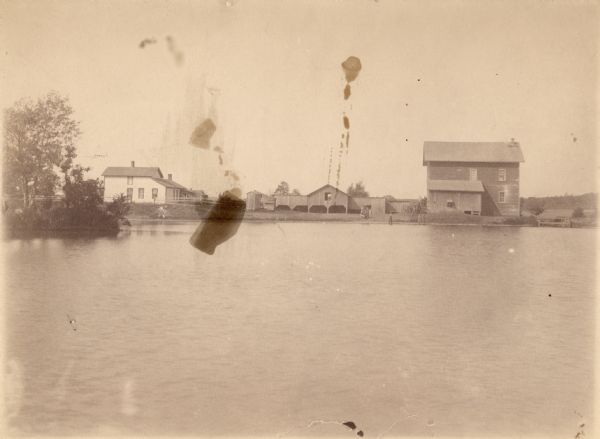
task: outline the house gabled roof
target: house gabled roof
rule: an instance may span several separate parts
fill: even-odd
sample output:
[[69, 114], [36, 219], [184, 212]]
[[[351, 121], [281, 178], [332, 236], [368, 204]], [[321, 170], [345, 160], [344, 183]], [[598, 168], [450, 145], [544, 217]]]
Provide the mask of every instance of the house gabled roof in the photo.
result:
[[427, 185], [427, 189], [430, 191], [437, 191], [460, 192], [485, 192], [481, 181], [459, 180], [428, 180]]
[[343, 194], [347, 196], [349, 195], [345, 193], [345, 192], [335, 187], [330, 184], [326, 184], [321, 187], [313, 191], [306, 195], [307, 196], [311, 196], [311, 195], [320, 191], [328, 187], [335, 191]]
[[101, 175], [107, 177], [140, 177], [159, 178], [163, 178], [163, 175], [159, 167], [129, 167], [107, 167]]
[[524, 162], [523, 154], [519, 143], [515, 142], [451, 142], [425, 141], [423, 149], [423, 165], [427, 165], [430, 162], [492, 162], [515, 163]]
[[152, 180], [166, 187], [171, 188], [182, 189], [186, 191], [190, 192], [189, 189], [182, 185], [171, 180], [162, 178], [152, 178]]

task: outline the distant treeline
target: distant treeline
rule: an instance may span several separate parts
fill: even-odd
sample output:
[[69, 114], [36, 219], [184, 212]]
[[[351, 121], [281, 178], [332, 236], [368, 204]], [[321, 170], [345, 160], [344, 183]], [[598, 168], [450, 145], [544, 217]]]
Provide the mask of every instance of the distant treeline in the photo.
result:
[[557, 196], [521, 198], [521, 209], [531, 211], [553, 209], [574, 209], [578, 208], [585, 209], [596, 209], [598, 201], [598, 193], [586, 193], [581, 195], [568, 195]]

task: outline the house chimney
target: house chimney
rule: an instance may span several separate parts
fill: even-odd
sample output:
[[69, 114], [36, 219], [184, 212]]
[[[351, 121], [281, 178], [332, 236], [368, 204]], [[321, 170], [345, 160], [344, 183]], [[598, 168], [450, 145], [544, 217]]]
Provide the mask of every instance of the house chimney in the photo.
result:
[[131, 167], [135, 167], [135, 161], [131, 161]]
[[168, 180], [172, 180], [172, 174], [168, 174]]

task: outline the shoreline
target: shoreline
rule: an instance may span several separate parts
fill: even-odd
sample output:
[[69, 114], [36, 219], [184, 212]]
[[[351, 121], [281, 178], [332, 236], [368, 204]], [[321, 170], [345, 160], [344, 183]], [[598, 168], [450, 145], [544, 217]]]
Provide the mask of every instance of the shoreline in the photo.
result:
[[[396, 226], [397, 225], [420, 226], [457, 226], [502, 227], [537, 227], [526, 224], [510, 224], [488, 223], [446, 223], [436, 222], [424, 223], [404, 221], [395, 221], [390, 225], [388, 221], [382, 220], [339, 220], [333, 219], [329, 220], [317, 219], [313, 220], [293, 219], [243, 219], [242, 223], [317, 223], [321, 224], [325, 223], [340, 224], [363, 224], [365, 225], [376, 224]], [[189, 224], [197, 224], [207, 220], [203, 218], [193, 219], [164, 219], [130, 218], [129, 220], [132, 226], [150, 224], [180, 225]]]

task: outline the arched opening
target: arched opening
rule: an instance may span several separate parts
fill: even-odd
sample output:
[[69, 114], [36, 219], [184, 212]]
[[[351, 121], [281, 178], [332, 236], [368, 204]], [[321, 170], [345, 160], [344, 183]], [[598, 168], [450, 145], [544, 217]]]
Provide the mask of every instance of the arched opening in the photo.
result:
[[309, 212], [314, 213], [327, 213], [327, 209], [325, 206], [321, 205], [314, 205], [310, 207]]
[[308, 206], [306, 205], [297, 205], [299, 206], [295, 206], [293, 210], [295, 211], [302, 212], [308, 212]]
[[289, 206], [287, 205], [277, 205], [275, 209], [275, 210], [282, 211], [287, 211], [291, 210]]
[[329, 207], [329, 213], [346, 213], [346, 207], [342, 205], [333, 205]]

